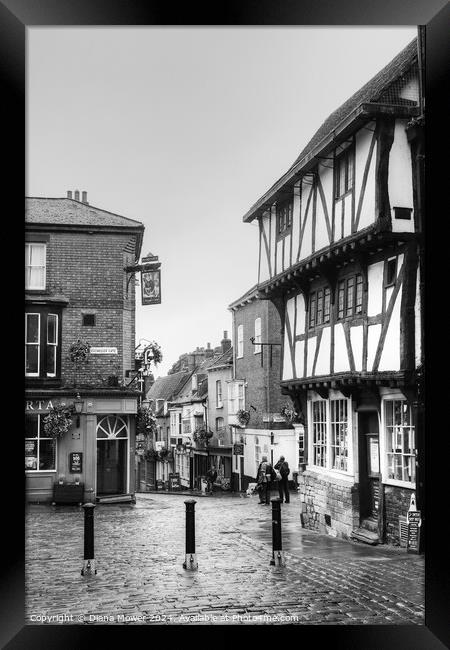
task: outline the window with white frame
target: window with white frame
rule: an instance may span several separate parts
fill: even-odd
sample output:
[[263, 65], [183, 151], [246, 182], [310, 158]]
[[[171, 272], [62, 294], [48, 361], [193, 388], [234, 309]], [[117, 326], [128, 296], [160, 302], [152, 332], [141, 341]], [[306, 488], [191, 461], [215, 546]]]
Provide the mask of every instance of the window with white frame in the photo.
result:
[[46, 415], [34, 414], [26, 414], [25, 429], [25, 471], [54, 471], [56, 468], [56, 440], [53, 438], [48, 438], [44, 431], [43, 420]]
[[231, 416], [237, 413], [237, 411], [245, 408], [244, 381], [229, 381], [228, 384], [228, 411]]
[[331, 455], [331, 468], [343, 471], [348, 471], [348, 401], [345, 399], [330, 400], [330, 422], [331, 426], [330, 431], [331, 437], [330, 441]]
[[42, 307], [32, 307], [25, 315], [25, 376], [39, 378], [56, 378], [60, 373], [60, 356], [59, 352], [60, 326], [60, 319], [58, 314], [48, 312], [46, 308]]
[[46, 243], [35, 243], [27, 242], [25, 245], [25, 288], [29, 290], [45, 290], [46, 286]]
[[243, 326], [244, 325], [240, 324], [237, 329], [237, 356], [238, 358], [242, 358], [244, 354], [244, 345], [243, 330]]
[[182, 433], [185, 434], [190, 434], [191, 432], [191, 423], [190, 418], [183, 418], [182, 423]]
[[223, 407], [222, 394], [222, 384], [221, 380], [217, 380], [216, 383], [216, 408], [221, 408]]
[[386, 450], [387, 472], [388, 478], [404, 482], [413, 483], [415, 480], [415, 429], [412, 423], [412, 417], [411, 408], [406, 400], [396, 399], [384, 401], [384, 412], [386, 439]]
[[326, 469], [344, 472], [349, 472], [350, 468], [349, 458], [350, 444], [350, 431], [351, 415], [349, 399], [328, 399], [314, 400], [311, 405], [312, 459], [312, 465]]
[[261, 342], [261, 319], [259, 316], [255, 321], [255, 327], [254, 344], [255, 342], [254, 349], [254, 354], [258, 354], [261, 353], [261, 345], [256, 345]]

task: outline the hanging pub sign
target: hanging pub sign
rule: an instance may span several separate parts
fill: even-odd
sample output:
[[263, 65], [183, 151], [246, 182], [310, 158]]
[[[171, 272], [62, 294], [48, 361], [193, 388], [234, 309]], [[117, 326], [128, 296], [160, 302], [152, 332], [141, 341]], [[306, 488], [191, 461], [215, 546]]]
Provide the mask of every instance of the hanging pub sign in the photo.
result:
[[83, 454], [79, 452], [71, 452], [69, 455], [69, 469], [70, 473], [82, 473], [82, 456]]
[[161, 269], [153, 270], [147, 270], [144, 268], [141, 272], [142, 305], [157, 304], [161, 304], [160, 270]]
[[233, 454], [236, 455], [244, 455], [244, 444], [240, 443], [234, 443], [233, 448]]

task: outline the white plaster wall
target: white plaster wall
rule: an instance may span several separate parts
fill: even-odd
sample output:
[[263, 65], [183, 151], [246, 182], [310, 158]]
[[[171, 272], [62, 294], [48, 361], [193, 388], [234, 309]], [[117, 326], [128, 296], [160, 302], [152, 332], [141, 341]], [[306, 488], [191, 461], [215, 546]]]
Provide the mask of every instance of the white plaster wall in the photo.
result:
[[355, 326], [350, 328], [350, 337], [353, 354], [355, 365], [355, 371], [362, 371], [362, 364], [363, 342], [363, 326], [361, 325], [359, 326]]
[[368, 327], [367, 366], [367, 371], [371, 372], [373, 369], [373, 364], [378, 344], [381, 331], [381, 324], [375, 324]]
[[304, 194], [302, 200], [302, 221], [305, 225], [300, 253], [300, 260], [304, 259], [312, 254], [312, 223], [313, 201], [313, 196], [311, 199], [307, 217], [305, 223], [305, 212], [309, 195], [312, 190], [312, 184], [306, 184], [303, 180], [302, 185]]
[[388, 190], [391, 208], [392, 222], [392, 228], [394, 232], [414, 232], [414, 216], [411, 212], [411, 220], [395, 219], [394, 214], [394, 207], [400, 207], [413, 208], [412, 171], [411, 149], [407, 139], [405, 128], [408, 121], [398, 119], [395, 124], [394, 139], [390, 154], [389, 165]]
[[292, 336], [294, 337], [295, 335], [294, 329], [295, 315], [295, 308], [296, 298], [295, 296], [287, 300], [287, 305], [286, 309], [291, 331]]
[[382, 312], [382, 308], [383, 275], [384, 262], [378, 262], [368, 266], [368, 316], [374, 316]]
[[300, 378], [304, 376], [304, 340], [296, 341], [295, 350], [295, 356], [296, 376]]
[[325, 327], [322, 331], [322, 336], [319, 350], [317, 360], [316, 366], [315, 375], [330, 375], [331, 342], [331, 327]]
[[276, 217], [275, 208], [272, 207], [270, 210], [271, 214], [269, 221], [269, 232], [270, 236], [268, 240], [270, 242], [269, 247], [271, 259], [272, 276], [275, 275], [275, 256], [276, 244], [275, 239]]
[[400, 370], [400, 317], [401, 297], [402, 291], [400, 290], [397, 295], [389, 324], [388, 330], [386, 335], [380, 360], [379, 369], [381, 371], [394, 370]]
[[[360, 129], [356, 135], [355, 160], [355, 211], [357, 210], [361, 192], [363, 176], [372, 138], [372, 132], [367, 129]], [[377, 145], [375, 144], [372, 154], [360, 215], [358, 231], [374, 223], [375, 219], [375, 174], [376, 152]], [[374, 128], [373, 122], [366, 126]]]
[[334, 335], [334, 372], [341, 372], [350, 371], [350, 367], [349, 362], [346, 341], [343, 326], [341, 323], [335, 324]]
[[344, 229], [343, 236], [346, 237], [350, 235], [351, 233], [352, 205], [352, 195], [350, 192], [344, 199]]
[[292, 259], [291, 263], [295, 263], [298, 250], [299, 239], [300, 229], [300, 221], [301, 217], [300, 212], [301, 201], [300, 192], [300, 187], [301, 183], [300, 181], [294, 185], [293, 210], [292, 233]]
[[386, 310], [387, 308], [392, 294], [394, 290], [394, 287], [392, 286], [388, 287], [387, 287], [385, 291], [386, 291], [385, 302]]
[[283, 238], [276, 243], [277, 256], [276, 254], [276, 265], [274, 268], [274, 275], [281, 273], [283, 269], [282, 265], [283, 243]]
[[[315, 243], [315, 250], [317, 251], [330, 245], [330, 241], [326, 224], [325, 213], [319, 191], [317, 191], [316, 214]], [[319, 166], [319, 172], [326, 203], [330, 201], [332, 190], [332, 180], [333, 174], [332, 169]], [[329, 218], [331, 214], [329, 204], [327, 207]]]
[[[263, 236], [261, 233], [260, 252], [260, 272], [259, 283], [264, 282], [270, 278], [269, 269], [268, 259], [265, 245]], [[267, 216], [262, 219], [262, 225], [268, 242], [270, 241], [269, 226], [269, 220]]]
[[297, 316], [296, 331], [296, 335], [300, 335], [305, 333], [305, 302], [303, 294], [298, 294], [296, 298], [297, 300]]
[[290, 352], [289, 342], [289, 338], [288, 338], [286, 325], [285, 324], [284, 341], [284, 345], [283, 368], [283, 372], [282, 374], [283, 380], [290, 379], [294, 377], [293, 371]]
[[312, 376], [312, 370], [317, 341], [317, 337], [315, 336], [307, 339], [307, 376]]

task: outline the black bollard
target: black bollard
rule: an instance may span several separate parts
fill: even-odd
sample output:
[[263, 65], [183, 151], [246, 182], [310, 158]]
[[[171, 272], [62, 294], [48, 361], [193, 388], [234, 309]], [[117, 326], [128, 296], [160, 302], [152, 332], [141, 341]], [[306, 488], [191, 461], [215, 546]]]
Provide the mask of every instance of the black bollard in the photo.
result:
[[195, 551], [195, 505], [196, 501], [192, 499], [185, 501], [186, 507], [186, 550], [185, 561], [183, 564], [183, 569], [196, 570], [198, 567]]
[[281, 516], [281, 501], [279, 498], [271, 499], [272, 507], [272, 558], [269, 565], [276, 566], [285, 566], [282, 548]]
[[83, 567], [81, 571], [81, 576], [97, 574], [94, 555], [94, 510], [95, 506], [92, 502], [83, 504], [85, 520], [84, 518], [84, 558]]

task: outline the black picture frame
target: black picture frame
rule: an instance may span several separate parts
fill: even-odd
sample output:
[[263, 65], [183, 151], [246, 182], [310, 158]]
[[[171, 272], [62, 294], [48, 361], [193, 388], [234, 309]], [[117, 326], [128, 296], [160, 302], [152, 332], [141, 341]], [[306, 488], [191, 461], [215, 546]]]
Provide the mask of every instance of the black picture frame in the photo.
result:
[[[440, 184], [440, 170], [449, 168], [440, 139], [447, 130], [448, 106], [443, 100], [447, 83], [449, 6], [444, 0], [392, 0], [378, 3], [349, 0], [336, 3], [313, 1], [231, 0], [227, 3], [183, 4], [176, 8], [162, 1], [119, 0], [0, 0], [0, 71], [3, 94], [3, 130], [7, 141], [4, 150], [8, 156], [3, 176], [5, 212], [10, 215], [12, 229], [17, 231], [14, 241], [18, 244], [23, 240], [23, 207], [25, 139], [25, 27], [36, 25], [351, 25], [426, 25], [427, 145], [427, 212], [446, 220], [443, 209], [446, 204], [446, 184]], [[426, 524], [426, 626], [328, 626], [297, 626], [293, 631], [302, 646], [311, 640], [318, 646], [330, 639], [332, 649], [397, 650], [432, 650], [450, 646], [448, 607], [449, 562], [447, 541], [440, 528], [445, 509], [447, 488], [445, 468], [439, 463], [439, 471], [433, 471], [433, 462], [442, 460], [444, 427], [432, 424], [440, 406], [431, 395], [430, 382], [427, 378], [427, 437], [426, 472], [427, 479]], [[112, 633], [119, 644], [126, 633], [127, 643], [138, 628], [112, 626], [24, 626], [24, 486], [18, 478], [23, 475], [23, 450], [21, 436], [10, 442], [11, 457], [3, 483], [11, 489], [3, 505], [8, 534], [3, 536], [3, 554], [1, 644], [11, 650], [22, 648], [77, 648], [86, 646], [86, 635], [104, 642], [106, 632]], [[447, 278], [445, 239], [440, 232], [439, 243], [433, 236], [430, 225], [425, 224], [427, 270], [433, 267], [433, 276]], [[15, 370], [19, 374], [11, 404], [17, 399], [16, 413], [21, 413], [23, 396], [17, 388], [23, 380], [19, 371]], [[269, 638], [274, 631], [280, 637], [280, 628], [249, 628], [254, 643], [256, 633], [261, 631]], [[193, 626], [180, 630], [185, 636], [192, 632], [210, 635], [210, 630]], [[17, 318], [17, 332], [21, 332], [23, 311], [19, 304], [12, 319]], [[426, 342], [427, 357], [432, 365], [433, 356], [431, 340], [435, 336], [428, 336]], [[429, 323], [431, 289], [427, 288], [426, 318]], [[242, 636], [243, 628], [226, 628], [236, 635]], [[16, 290], [21, 304], [23, 282]], [[148, 635], [150, 631], [143, 625], [141, 629]]]

